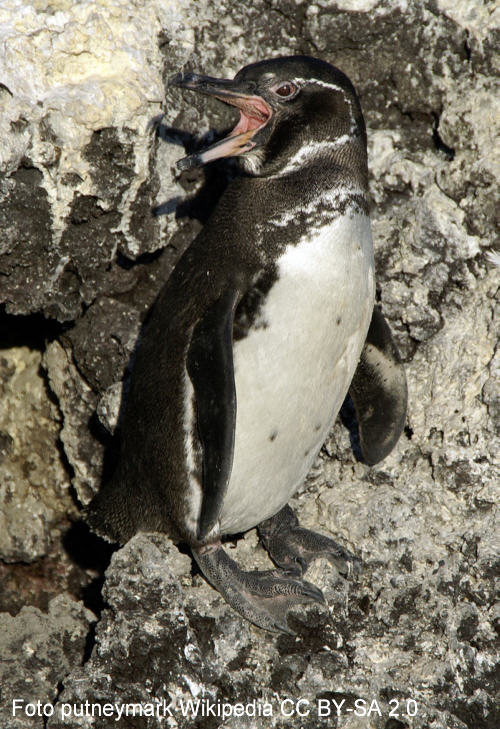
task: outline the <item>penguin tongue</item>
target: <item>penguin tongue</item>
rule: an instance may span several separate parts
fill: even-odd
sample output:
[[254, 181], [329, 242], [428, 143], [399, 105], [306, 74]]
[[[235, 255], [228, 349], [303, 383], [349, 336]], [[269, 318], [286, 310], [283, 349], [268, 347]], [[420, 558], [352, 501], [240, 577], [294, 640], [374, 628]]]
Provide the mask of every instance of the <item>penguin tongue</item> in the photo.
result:
[[219, 95], [213, 94], [217, 98], [225, 103], [238, 107], [240, 111], [240, 118], [237, 124], [227, 137], [201, 151], [188, 156], [178, 161], [176, 166], [181, 170], [200, 166], [219, 158], [241, 155], [255, 147], [257, 143], [252, 139], [258, 131], [266, 125], [272, 114], [271, 109], [261, 97], [255, 96]]

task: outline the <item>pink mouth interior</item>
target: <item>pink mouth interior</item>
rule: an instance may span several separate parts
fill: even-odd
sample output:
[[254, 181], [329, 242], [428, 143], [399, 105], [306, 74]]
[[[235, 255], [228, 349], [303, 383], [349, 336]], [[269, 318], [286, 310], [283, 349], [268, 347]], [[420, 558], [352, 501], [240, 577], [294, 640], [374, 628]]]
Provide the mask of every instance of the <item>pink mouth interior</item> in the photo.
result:
[[212, 145], [203, 151], [189, 156], [178, 162], [178, 166], [182, 169], [187, 169], [194, 166], [199, 166], [220, 158], [242, 155], [255, 147], [257, 143], [253, 139], [257, 132], [266, 126], [272, 116], [272, 109], [260, 96], [241, 96], [228, 94], [223, 96], [216, 96], [219, 100], [236, 107], [240, 110], [240, 118], [237, 124], [228, 136]]
[[262, 98], [256, 96], [247, 98], [237, 97], [227, 97], [217, 97], [226, 103], [237, 107], [240, 111], [240, 118], [237, 124], [228, 136], [233, 137], [250, 131], [257, 130], [265, 126], [269, 120], [272, 114], [272, 110]]

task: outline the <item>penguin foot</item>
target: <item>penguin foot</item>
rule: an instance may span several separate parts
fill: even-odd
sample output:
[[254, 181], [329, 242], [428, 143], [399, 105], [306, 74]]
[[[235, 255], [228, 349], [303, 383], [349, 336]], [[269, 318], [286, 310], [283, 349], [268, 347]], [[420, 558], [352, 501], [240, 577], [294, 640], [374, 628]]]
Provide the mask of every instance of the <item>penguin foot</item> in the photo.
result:
[[229, 557], [220, 544], [198, 550], [193, 550], [193, 554], [200, 568], [207, 579], [236, 611], [256, 625], [273, 632], [283, 632], [294, 635], [287, 623], [287, 613], [290, 608], [301, 603], [315, 602], [325, 604], [323, 594], [316, 586], [289, 575], [284, 575], [275, 570], [245, 572]]
[[300, 527], [298, 520], [292, 509], [287, 505], [274, 516], [258, 525], [258, 530], [261, 540], [274, 562], [288, 574], [294, 577], [302, 577], [313, 560], [320, 558], [326, 558], [334, 565], [343, 576], [349, 576], [360, 571], [361, 567], [361, 560], [330, 538], [307, 529]]

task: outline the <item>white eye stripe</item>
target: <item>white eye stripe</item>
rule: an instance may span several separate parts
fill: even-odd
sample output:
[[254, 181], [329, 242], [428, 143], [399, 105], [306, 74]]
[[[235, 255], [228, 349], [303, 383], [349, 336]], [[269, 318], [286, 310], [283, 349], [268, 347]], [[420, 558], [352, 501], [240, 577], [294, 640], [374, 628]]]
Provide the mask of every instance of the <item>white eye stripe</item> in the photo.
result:
[[316, 84], [320, 86], [345, 93], [345, 89], [340, 86], [336, 84], [330, 83], [314, 78], [307, 79], [301, 78], [295, 78], [294, 81], [297, 84], [303, 85], [310, 84]]

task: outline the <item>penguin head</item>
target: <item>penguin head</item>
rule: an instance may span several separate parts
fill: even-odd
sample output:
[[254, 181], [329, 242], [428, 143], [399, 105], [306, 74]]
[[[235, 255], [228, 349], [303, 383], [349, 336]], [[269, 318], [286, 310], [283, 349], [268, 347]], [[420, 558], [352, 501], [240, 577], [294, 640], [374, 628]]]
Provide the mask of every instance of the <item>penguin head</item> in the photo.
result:
[[331, 161], [366, 167], [366, 133], [360, 105], [351, 82], [343, 72], [324, 61], [306, 56], [290, 56], [257, 62], [241, 69], [232, 80], [212, 78], [191, 73], [179, 74], [171, 80], [171, 84], [213, 96], [239, 109], [241, 118], [227, 137], [204, 150], [182, 159], [178, 164], [181, 169], [198, 166], [222, 157], [238, 156], [246, 173], [261, 176], [283, 174], [294, 171], [309, 160], [325, 157]]

